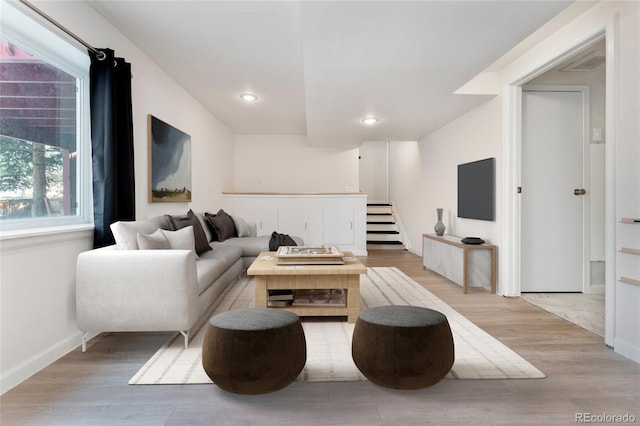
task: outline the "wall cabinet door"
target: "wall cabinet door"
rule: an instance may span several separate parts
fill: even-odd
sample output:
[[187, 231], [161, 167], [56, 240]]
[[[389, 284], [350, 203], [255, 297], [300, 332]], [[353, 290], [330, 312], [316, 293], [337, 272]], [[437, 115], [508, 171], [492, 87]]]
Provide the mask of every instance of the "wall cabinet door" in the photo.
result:
[[276, 207], [258, 204], [250, 202], [238, 202], [229, 207], [229, 214], [240, 217], [248, 222], [252, 222], [256, 224], [257, 232], [257, 236], [269, 235], [278, 228], [278, 212]]
[[323, 208], [323, 243], [327, 245], [345, 246], [354, 244], [354, 209], [351, 207], [335, 206], [327, 206]]
[[302, 206], [285, 205], [278, 208], [278, 233], [288, 234], [292, 236], [297, 236], [301, 238], [305, 241], [305, 245], [309, 240], [309, 208]]

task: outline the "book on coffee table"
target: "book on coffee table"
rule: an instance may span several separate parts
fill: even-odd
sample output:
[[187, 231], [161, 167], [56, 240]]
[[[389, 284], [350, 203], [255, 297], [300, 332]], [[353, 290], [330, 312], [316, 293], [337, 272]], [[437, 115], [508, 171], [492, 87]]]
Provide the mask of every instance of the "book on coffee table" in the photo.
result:
[[268, 296], [268, 301], [282, 301], [293, 300], [294, 296], [293, 291], [291, 290], [287, 290], [273, 289], [268, 291], [269, 295]]
[[267, 303], [267, 307], [287, 307], [292, 305], [292, 300], [269, 300]]
[[344, 254], [337, 247], [331, 246], [282, 246], [277, 250], [278, 265], [302, 265], [315, 264], [340, 265], [344, 264]]

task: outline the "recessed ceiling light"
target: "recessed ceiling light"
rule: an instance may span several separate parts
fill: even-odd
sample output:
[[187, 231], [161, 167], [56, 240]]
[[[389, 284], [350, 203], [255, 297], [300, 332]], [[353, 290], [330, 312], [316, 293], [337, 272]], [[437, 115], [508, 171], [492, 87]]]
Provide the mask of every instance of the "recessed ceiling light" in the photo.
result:
[[377, 123], [378, 121], [378, 119], [374, 117], [366, 117], [361, 120], [362, 122], [363, 123], [367, 125], [373, 125]]
[[257, 100], [258, 98], [257, 96], [251, 93], [245, 93], [241, 95], [240, 94], [240, 98], [245, 101], [248, 102], [253, 102]]

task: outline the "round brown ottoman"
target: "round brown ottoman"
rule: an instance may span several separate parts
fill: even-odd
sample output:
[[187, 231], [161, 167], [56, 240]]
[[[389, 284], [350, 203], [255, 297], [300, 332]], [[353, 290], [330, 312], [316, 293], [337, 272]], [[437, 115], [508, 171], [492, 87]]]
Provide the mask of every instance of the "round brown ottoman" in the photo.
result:
[[372, 382], [381, 386], [398, 389], [416, 389], [430, 386], [441, 380], [450, 370], [454, 362], [454, 348], [453, 337], [446, 316], [440, 312], [426, 308], [411, 306], [382, 306], [363, 310], [360, 314], [355, 326], [352, 341], [352, 354], [354, 362], [363, 375]]
[[302, 370], [306, 362], [306, 343], [300, 319], [296, 314], [282, 310], [259, 308], [233, 310], [215, 315], [209, 320], [203, 344], [202, 359], [204, 370], [214, 383], [224, 390], [239, 394], [263, 394], [281, 389], [293, 382]]

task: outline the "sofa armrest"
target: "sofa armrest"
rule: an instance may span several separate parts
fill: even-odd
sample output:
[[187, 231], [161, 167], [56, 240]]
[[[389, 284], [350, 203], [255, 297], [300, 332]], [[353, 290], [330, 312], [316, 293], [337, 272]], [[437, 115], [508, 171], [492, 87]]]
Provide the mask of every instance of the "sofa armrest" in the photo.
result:
[[77, 262], [76, 289], [77, 317], [78, 325], [81, 331], [148, 331], [189, 330], [199, 317], [198, 306], [198, 294], [195, 252], [188, 250], [118, 250], [113, 246], [80, 253]]

